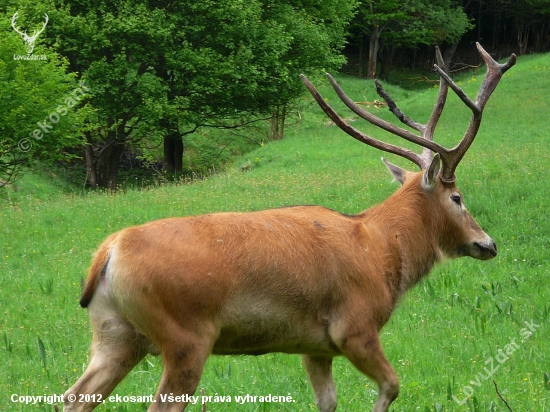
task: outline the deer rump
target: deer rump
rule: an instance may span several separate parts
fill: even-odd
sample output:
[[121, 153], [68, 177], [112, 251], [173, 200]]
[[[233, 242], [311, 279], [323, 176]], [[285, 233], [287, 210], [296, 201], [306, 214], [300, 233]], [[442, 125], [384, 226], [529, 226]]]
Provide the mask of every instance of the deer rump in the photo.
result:
[[[156, 354], [175, 331], [206, 334], [213, 354], [258, 354], [278, 352], [333, 356], [341, 354], [337, 333], [339, 324], [353, 307], [356, 312], [362, 305], [357, 300], [368, 303], [362, 316], [380, 329], [388, 318], [393, 294], [385, 272], [398, 270], [399, 264], [384, 246], [379, 233], [372, 234], [358, 219], [322, 207], [306, 206], [247, 213], [225, 213], [186, 218], [165, 219], [126, 229], [113, 235], [99, 249], [107, 252], [107, 262], [96, 275], [92, 274], [81, 302], [82, 306], [89, 306], [90, 314], [110, 308], [111, 316], [107, 316], [108, 325], [117, 320], [130, 323], [136, 332], [150, 341], [151, 352]], [[97, 282], [97, 289], [91, 301], [93, 282]], [[96, 259], [105, 259], [101, 251]]]

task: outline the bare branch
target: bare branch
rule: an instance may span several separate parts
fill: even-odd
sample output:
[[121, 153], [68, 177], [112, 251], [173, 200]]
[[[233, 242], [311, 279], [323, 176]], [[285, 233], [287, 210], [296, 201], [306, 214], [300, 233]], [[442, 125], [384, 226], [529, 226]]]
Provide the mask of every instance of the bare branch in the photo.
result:
[[509, 411], [513, 412], [512, 408], [509, 405], [507, 401], [503, 398], [498, 389], [497, 384], [495, 380], [493, 380], [494, 385], [498, 396], [505, 404]]

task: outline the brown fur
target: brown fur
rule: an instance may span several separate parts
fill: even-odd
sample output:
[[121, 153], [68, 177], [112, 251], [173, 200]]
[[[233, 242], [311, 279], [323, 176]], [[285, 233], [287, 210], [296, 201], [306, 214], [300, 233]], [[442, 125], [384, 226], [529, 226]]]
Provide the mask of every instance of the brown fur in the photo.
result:
[[92, 265], [89, 270], [89, 274], [81, 296], [80, 303], [81, 307], [86, 308], [90, 302], [96, 289], [101, 276], [104, 275], [110, 252], [110, 246], [117, 234], [113, 234], [107, 238], [98, 250], [93, 260]]
[[[106, 397], [146, 353], [162, 354], [165, 369], [155, 400], [148, 411], [181, 411], [185, 403], [162, 403], [160, 394], [189, 395], [195, 392], [207, 357], [211, 354], [256, 354], [279, 352], [303, 354], [305, 366], [314, 389], [320, 412], [333, 412], [336, 408], [336, 394], [331, 372], [332, 357], [344, 355], [361, 371], [377, 382], [380, 393], [373, 411], [384, 412], [397, 396], [398, 381], [380, 346], [378, 333], [387, 321], [400, 297], [430, 271], [435, 263], [445, 257], [468, 255], [482, 259], [496, 255], [494, 243], [477, 225], [465, 209], [455, 207], [449, 197], [458, 190], [435, 179], [432, 190], [424, 190], [421, 184], [423, 173], [406, 173], [403, 187], [383, 203], [351, 217], [319, 206], [304, 206], [245, 213], [220, 213], [193, 217], [164, 219], [125, 229], [109, 237], [100, 247], [93, 261], [80, 303], [88, 308], [94, 332], [90, 365], [82, 377], [66, 394], [101, 393]], [[65, 411], [91, 411], [95, 404], [65, 402]]]

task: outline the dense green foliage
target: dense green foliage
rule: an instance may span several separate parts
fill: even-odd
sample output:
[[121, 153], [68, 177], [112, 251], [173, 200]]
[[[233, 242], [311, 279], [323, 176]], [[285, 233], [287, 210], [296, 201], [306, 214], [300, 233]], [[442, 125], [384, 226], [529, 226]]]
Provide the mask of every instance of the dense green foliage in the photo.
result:
[[[81, 155], [85, 155], [88, 178], [92, 187], [101, 186], [117, 189], [121, 155], [127, 150], [154, 162], [162, 153], [159, 147], [164, 145], [164, 170], [182, 172], [183, 137], [205, 127], [227, 129], [269, 117], [276, 108], [288, 105], [304, 92], [298, 74], [338, 69], [344, 60], [341, 54], [349, 21], [352, 17], [354, 2], [339, 0], [316, 2], [258, 0], [245, 2], [234, 0], [221, 2], [119, 1], [87, 1], [69, 2], [45, 0], [37, 2], [2, 0], [0, 4], [5, 10], [1, 34], [8, 39], [2, 56], [5, 63], [24, 73], [30, 66], [51, 74], [48, 82], [39, 77], [32, 81], [42, 85], [36, 97], [56, 98], [57, 89], [75, 78], [88, 86], [87, 107], [83, 113], [85, 126], [66, 130], [66, 141], [81, 136]], [[17, 11], [23, 28], [47, 14], [50, 22], [38, 39], [36, 51], [46, 50], [61, 54], [69, 64], [60, 65], [57, 56], [49, 66], [42, 61], [13, 61], [9, 50], [22, 40], [9, 26], [10, 18]], [[16, 142], [20, 140], [12, 130], [18, 123], [10, 117], [5, 119], [12, 129], [4, 130]], [[35, 105], [25, 104], [25, 110], [38, 118], [44, 115]], [[12, 84], [12, 88], [29, 91], [33, 89]], [[51, 145], [52, 153], [60, 154], [60, 147]], [[58, 80], [65, 70], [72, 75]], [[34, 18], [25, 21], [23, 14]]]
[[458, 42], [464, 33], [472, 27], [467, 16], [454, 0], [440, 0], [436, 1], [418, 0], [399, 1], [395, 0], [364, 0], [359, 3], [358, 11], [352, 23], [354, 31], [354, 40], [360, 43], [362, 49], [366, 48], [368, 38], [368, 66], [366, 72], [368, 78], [377, 78], [377, 61], [381, 42], [385, 42], [391, 50], [401, 46], [409, 48], [415, 48], [419, 45], [439, 45], [444, 42], [451, 43]]
[[[84, 94], [75, 90], [79, 87], [73, 76], [66, 75], [67, 64], [65, 60], [58, 56], [52, 49], [38, 45], [34, 48], [34, 54], [40, 56], [45, 55], [47, 60], [28, 61], [18, 59], [22, 55], [27, 55], [26, 50], [20, 36], [12, 30], [10, 23], [13, 15], [13, 9], [6, 13], [0, 13], [0, 113], [0, 185], [15, 178], [23, 165], [34, 159], [51, 160], [65, 159], [70, 153], [66, 150], [80, 144], [79, 133], [80, 120], [79, 111]], [[28, 25], [33, 18], [25, 19], [25, 15], [20, 14], [17, 24]], [[38, 15], [38, 22], [43, 21], [43, 16]]]
[[[200, 163], [200, 174], [219, 168], [221, 158], [212, 153], [241, 153], [245, 144], [238, 143], [234, 150], [226, 150], [226, 141], [235, 142], [233, 131], [241, 125], [265, 123], [269, 130], [253, 141], [282, 139], [288, 118], [294, 116], [304, 90], [297, 76], [302, 72], [310, 75], [337, 70], [343, 62], [342, 49], [349, 42], [346, 52], [355, 73], [392, 79], [395, 66], [429, 69], [434, 61], [434, 45], [441, 45], [447, 68], [454, 70], [479, 63], [479, 55], [470, 52], [472, 43], [479, 40], [494, 55], [545, 51], [550, 48], [550, 0], [409, 0], [405, 1], [385, 0], [325, 0], [317, 2], [259, 0], [215, 2], [124, 1], [0, 0], [1, 24], [1, 107], [6, 114], [0, 123], [0, 187], [14, 178], [17, 171], [31, 159], [53, 160], [75, 155], [83, 159], [70, 165], [78, 182], [85, 176], [92, 187], [105, 186], [115, 190], [128, 179], [125, 160], [137, 166], [130, 171], [148, 178], [157, 173], [163, 179], [196, 174], [197, 169], [188, 165]], [[32, 33], [40, 27], [47, 12], [50, 21], [36, 41], [35, 55], [48, 55], [48, 60], [13, 60], [13, 53], [24, 53], [25, 47], [20, 36], [9, 25], [16, 10], [20, 29]], [[60, 116], [55, 112], [82, 79], [88, 87], [87, 96]], [[33, 144], [32, 150], [24, 152], [17, 148], [20, 141], [24, 147]], [[197, 153], [197, 147], [208, 148], [206, 153]], [[360, 66], [354, 67], [356, 55]], [[467, 49], [461, 51], [460, 40]]]
[[550, 46], [550, 27], [549, 23], [550, 15], [550, 0], [505, 0], [489, 1], [477, 0], [482, 7], [479, 7], [479, 24], [483, 18], [487, 23], [487, 29], [492, 30], [495, 38], [491, 39], [494, 45], [500, 43], [499, 37], [503, 37], [511, 34], [516, 41], [515, 45], [520, 54], [524, 54], [529, 50], [532, 52], [538, 52], [547, 51]]
[[299, 83], [299, 73], [338, 68], [343, 61], [340, 52], [343, 45], [346, 25], [351, 17], [352, 3], [340, 0], [326, 1], [311, 5], [294, 2], [251, 1], [247, 2], [234, 0], [221, 2], [134, 2], [82, 2], [57, 9], [52, 15], [60, 22], [48, 35], [59, 43], [59, 51], [70, 60], [70, 69], [85, 78], [92, 90], [91, 104], [95, 110], [89, 121], [88, 144], [102, 154], [89, 163], [97, 166], [97, 184], [115, 188], [117, 183], [118, 158], [125, 147], [142, 148], [156, 146], [167, 138], [179, 142], [186, 133], [196, 131], [198, 127], [226, 127], [249, 121], [251, 116], [269, 116], [275, 106], [287, 104], [304, 92]]
[[[542, 177], [550, 164], [549, 123], [544, 121], [550, 112], [549, 101], [541, 91], [550, 89], [550, 55], [519, 57], [517, 65], [507, 72], [488, 104], [479, 135], [458, 168], [458, 183], [470, 212], [498, 244], [499, 254], [494, 260], [483, 262], [465, 258], [443, 264], [407, 295], [382, 333], [384, 350], [401, 380], [401, 393], [392, 411], [506, 411], [491, 382], [495, 379], [501, 393], [515, 411], [550, 412], [548, 338], [550, 331], [549, 246], [550, 221], [547, 217], [548, 181]], [[243, 211], [297, 204], [319, 204], [347, 213], [356, 213], [388, 197], [397, 187], [379, 160], [381, 152], [360, 144], [328, 124], [320, 110], [315, 107], [302, 112], [302, 120], [284, 140], [266, 145], [240, 159], [229, 172], [193, 183], [110, 195], [62, 196], [44, 201], [29, 195], [32, 188], [22, 180], [20, 198], [14, 205], [3, 204], [0, 234], [0, 368], [0, 409], [14, 411], [51, 411], [51, 405], [27, 406], [10, 402], [11, 395], [61, 394], [80, 376], [87, 362], [91, 334], [86, 311], [77, 307], [81, 281], [94, 249], [107, 235], [122, 228], [160, 218], [223, 211]], [[207, 364], [200, 386], [210, 395], [291, 395], [296, 402], [291, 405], [250, 403], [245, 405], [211, 403], [207, 410], [236, 411], [278, 410], [293, 411], [315, 411], [314, 398], [298, 356], [272, 354], [258, 357], [212, 357]], [[337, 359], [334, 369], [341, 411], [366, 411], [372, 406], [377, 391], [374, 384], [356, 371], [346, 359]], [[159, 359], [148, 356], [113, 393], [124, 395], [154, 394], [162, 371]], [[451, 92], [435, 138], [449, 147], [462, 136], [471, 113]], [[433, 89], [413, 93], [388, 84], [386, 88], [407, 115], [422, 122], [428, 118], [437, 92]], [[355, 101], [372, 101], [376, 96], [372, 83], [340, 75], [337, 80]], [[461, 76], [458, 83], [473, 97], [482, 79], [482, 72]], [[145, 411], [146, 404], [108, 403], [97, 411]], [[341, 114], [349, 116], [332, 91], [323, 86], [320, 91]], [[500, 364], [493, 358], [513, 340], [520, 346]], [[488, 380], [481, 378], [491, 357], [499, 368]], [[358, 120], [354, 125], [374, 136], [386, 135]], [[519, 332], [532, 320], [538, 326], [528, 339]], [[467, 385], [475, 391], [461, 406], [453, 398], [463, 402]], [[384, 118], [395, 121], [387, 110], [371, 108]], [[403, 159], [391, 159], [412, 170], [413, 166]], [[188, 409], [199, 412], [199, 405]]]
[[392, 70], [420, 68], [424, 71], [430, 71], [434, 60], [434, 44], [442, 49], [447, 68], [453, 72], [479, 64], [478, 54], [470, 52], [472, 43], [479, 42], [488, 50], [496, 56], [502, 56], [513, 52], [519, 55], [550, 51], [550, 0], [440, 0], [436, 1], [414, 0], [399, 1], [391, 0], [365, 0], [360, 2], [357, 13], [352, 21], [347, 52], [353, 65], [358, 64], [359, 68], [351, 66], [357, 74], [388, 79]]

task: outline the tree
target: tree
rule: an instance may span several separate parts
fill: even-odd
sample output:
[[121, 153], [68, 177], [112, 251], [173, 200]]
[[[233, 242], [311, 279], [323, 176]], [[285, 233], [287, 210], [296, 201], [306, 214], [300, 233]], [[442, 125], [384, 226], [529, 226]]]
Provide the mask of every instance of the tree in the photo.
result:
[[488, 25], [495, 48], [497, 44], [516, 43], [517, 49], [515, 49], [518, 54], [525, 54], [528, 48], [536, 52], [547, 51], [550, 45], [550, 0], [478, 0], [477, 4], [468, 11], [477, 16], [479, 32], [487, 32]]
[[[36, 159], [51, 161], [69, 158], [72, 154], [66, 149], [80, 145], [80, 113], [81, 101], [86, 92], [86, 85], [78, 85], [73, 76], [66, 74], [67, 63], [52, 50], [38, 43], [29, 55], [21, 37], [9, 26], [16, 9], [9, 7], [7, 13], [0, 13], [0, 113], [0, 188], [12, 182], [24, 172], [24, 168]], [[19, 13], [18, 24], [32, 30], [33, 24], [43, 23], [43, 10], [37, 10], [33, 13]], [[24, 60], [34, 55], [40, 57], [45, 56], [46, 60]]]
[[79, 73], [91, 89], [90, 103], [93, 108], [86, 124], [86, 153], [91, 185], [117, 187], [118, 158], [126, 146], [156, 146], [163, 140], [165, 167], [170, 171], [180, 169], [183, 149], [182, 137], [200, 127], [231, 127], [251, 121], [253, 117], [270, 116], [277, 107], [283, 106], [304, 92], [298, 74], [336, 68], [344, 61], [339, 52], [344, 43], [345, 27], [352, 15], [353, 3], [343, 0], [328, 0], [311, 4], [296, 0], [283, 2], [268, 0], [243, 2], [239, 0], [215, 1], [125, 1], [82, 1], [75, 5], [57, 8], [49, 17], [59, 22], [49, 33], [51, 43], [59, 45], [60, 52], [69, 59], [71, 71]]
[[439, 0], [435, 1], [421, 0], [361, 0], [353, 25], [362, 32], [361, 38], [369, 38], [367, 77], [372, 78], [376, 77], [377, 71], [377, 61], [381, 38], [394, 47], [402, 46], [415, 47], [419, 44], [435, 45], [444, 42], [454, 43], [472, 26], [463, 10], [452, 0]]
[[339, 68], [345, 61], [340, 52], [344, 45], [344, 40], [356, 5], [352, 2], [335, 0], [310, 3], [297, 1], [286, 4], [279, 2], [265, 1], [263, 6], [264, 10], [264, 22], [282, 27], [281, 34], [274, 32], [275, 37], [283, 38], [285, 42], [274, 48], [276, 55], [269, 61], [265, 60], [261, 64], [266, 67], [269, 79], [278, 79], [275, 90], [271, 87], [266, 87], [268, 101], [271, 108], [271, 140], [283, 139], [285, 121], [295, 98], [302, 94], [304, 90], [303, 84], [299, 79], [300, 73], [315, 73], [321, 69], [325, 71]]
[[528, 11], [530, 6], [532, 11], [524, 19], [525, 22], [530, 23], [530, 29], [532, 34], [533, 40], [534, 51], [537, 52], [547, 51], [550, 47], [550, 0], [525, 0], [526, 5], [521, 10]]

